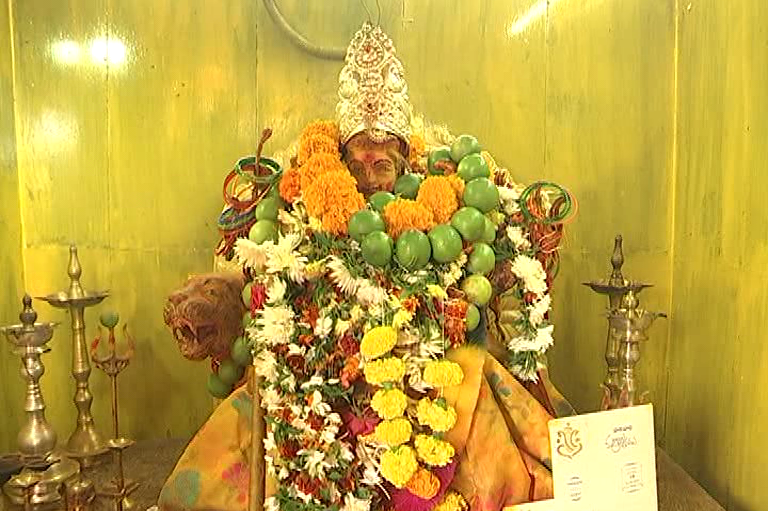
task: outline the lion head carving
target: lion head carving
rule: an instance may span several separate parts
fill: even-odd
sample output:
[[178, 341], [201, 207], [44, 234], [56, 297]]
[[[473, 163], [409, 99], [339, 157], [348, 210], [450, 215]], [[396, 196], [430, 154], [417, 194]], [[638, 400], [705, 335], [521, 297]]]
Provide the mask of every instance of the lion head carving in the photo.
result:
[[164, 308], [164, 322], [171, 328], [181, 353], [186, 358], [192, 360], [202, 360], [209, 357], [219, 360], [227, 357], [233, 340], [242, 333], [242, 319], [246, 309], [242, 299], [242, 292], [244, 285], [244, 277], [238, 272], [202, 274], [190, 277], [184, 286], [170, 295]]

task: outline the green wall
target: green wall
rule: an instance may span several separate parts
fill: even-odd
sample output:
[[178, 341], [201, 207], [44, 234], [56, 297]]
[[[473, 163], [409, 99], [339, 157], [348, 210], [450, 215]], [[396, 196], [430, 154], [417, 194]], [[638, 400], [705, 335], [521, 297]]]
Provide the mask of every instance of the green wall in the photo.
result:
[[[768, 299], [764, 286], [768, 220], [762, 211], [767, 153], [768, 5], [762, 0], [430, 0], [382, 1], [381, 23], [394, 40], [405, 65], [413, 106], [428, 119], [474, 135], [523, 182], [549, 178], [568, 187], [579, 200], [579, 216], [568, 227], [555, 294], [556, 344], [551, 359], [554, 380], [580, 410], [593, 410], [599, 404], [605, 332], [604, 301], [580, 283], [607, 276], [614, 234], [624, 234], [627, 275], [656, 284], [641, 295], [643, 306], [671, 313], [671, 319], [654, 325], [640, 367], [655, 406], [658, 442], [730, 510], [758, 510], [768, 495], [760, 467], [768, 463], [768, 407], [758, 391], [768, 383], [768, 355], [760, 337]], [[257, 0], [92, 0], [29, 1], [3, 0], [0, 15], [0, 215], [0, 323], [15, 321], [24, 288], [37, 296], [66, 286], [67, 245], [79, 244], [86, 286], [111, 288], [113, 297], [86, 317], [93, 338], [98, 311], [115, 307], [127, 321], [138, 342], [136, 359], [121, 379], [123, 432], [137, 438], [192, 435], [212, 408], [204, 389], [207, 367], [183, 360], [162, 323], [162, 299], [189, 274], [211, 268], [222, 179], [236, 158], [254, 151], [261, 128], [271, 126], [276, 134], [267, 149], [280, 150], [308, 121], [333, 115], [340, 62], [312, 59], [289, 43]], [[278, 1], [287, 18], [310, 39], [323, 45], [344, 46], [367, 15], [359, 0], [326, 2]], [[52, 343], [43, 384], [52, 424], [65, 439], [74, 425], [68, 317], [40, 303], [41, 319], [64, 321]], [[11, 449], [20, 419], [21, 390], [14, 357], [0, 349], [0, 402], [8, 418], [0, 422], [0, 449]], [[107, 378], [95, 371], [91, 379], [97, 425], [107, 431], [109, 407]]]

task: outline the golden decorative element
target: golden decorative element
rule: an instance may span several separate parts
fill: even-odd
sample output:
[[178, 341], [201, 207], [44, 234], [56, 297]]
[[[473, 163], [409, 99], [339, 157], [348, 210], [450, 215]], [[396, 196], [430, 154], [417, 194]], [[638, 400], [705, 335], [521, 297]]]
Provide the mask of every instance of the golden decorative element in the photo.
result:
[[563, 430], [557, 432], [557, 452], [561, 455], [570, 459], [572, 459], [581, 452], [583, 448], [579, 430], [571, 428], [570, 424], [567, 424]]
[[366, 22], [353, 38], [348, 48], [344, 66], [339, 77], [339, 101], [336, 108], [336, 113], [341, 134], [341, 144], [345, 144], [356, 134], [364, 132], [375, 142], [383, 142], [391, 135], [395, 135], [406, 144], [410, 143], [411, 127], [411, 106], [409, 102], [403, 66], [396, 56], [395, 48], [391, 40], [379, 27]]
[[84, 309], [101, 303], [109, 294], [105, 291], [84, 291], [80, 282], [82, 271], [77, 254], [77, 249], [74, 245], [70, 247], [70, 258], [68, 268], [70, 283], [68, 291], [56, 293], [40, 298], [54, 307], [70, 310], [73, 345], [72, 374], [76, 382], [74, 402], [78, 411], [76, 426], [67, 443], [67, 451], [74, 456], [82, 457], [85, 467], [96, 462], [95, 457], [106, 452], [103, 440], [95, 428], [91, 408], [93, 397], [89, 387], [89, 378], [91, 371], [85, 334]]
[[57, 435], [45, 418], [45, 404], [39, 383], [41, 377], [45, 371], [40, 355], [51, 350], [46, 343], [51, 339], [56, 323], [37, 323], [37, 314], [32, 307], [32, 298], [27, 294], [23, 298], [23, 310], [19, 316], [21, 324], [13, 325], [0, 328], [0, 333], [4, 333], [13, 347], [14, 354], [21, 356], [22, 364], [21, 373], [27, 385], [25, 406], [26, 422], [17, 435], [19, 451], [23, 456], [47, 456], [55, 449]]

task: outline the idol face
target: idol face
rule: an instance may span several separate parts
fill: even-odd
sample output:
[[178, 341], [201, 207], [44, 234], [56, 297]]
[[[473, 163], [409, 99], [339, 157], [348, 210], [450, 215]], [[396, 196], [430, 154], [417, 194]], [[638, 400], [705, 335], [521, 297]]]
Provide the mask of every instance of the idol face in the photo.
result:
[[348, 141], [343, 150], [344, 160], [350, 172], [357, 181], [358, 185], [358, 191], [363, 194], [366, 198], [379, 191], [385, 191], [392, 192], [398, 175], [403, 172], [406, 161], [402, 154], [403, 145], [399, 139], [393, 137], [383, 142], [374, 142], [365, 132], [356, 135]]

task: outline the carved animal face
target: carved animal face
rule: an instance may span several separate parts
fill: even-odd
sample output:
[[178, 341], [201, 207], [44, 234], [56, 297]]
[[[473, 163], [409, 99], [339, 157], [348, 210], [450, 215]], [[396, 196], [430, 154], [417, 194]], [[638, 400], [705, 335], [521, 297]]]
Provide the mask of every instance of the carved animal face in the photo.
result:
[[164, 321], [171, 328], [181, 353], [186, 358], [192, 360], [202, 360], [210, 356], [220, 359], [227, 356], [232, 342], [242, 331], [242, 318], [246, 310], [241, 297], [244, 284], [243, 275], [236, 273], [211, 273], [191, 277], [183, 287], [170, 295], [164, 309]]

